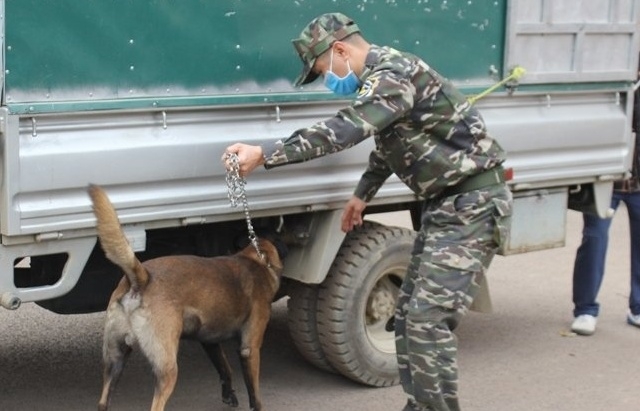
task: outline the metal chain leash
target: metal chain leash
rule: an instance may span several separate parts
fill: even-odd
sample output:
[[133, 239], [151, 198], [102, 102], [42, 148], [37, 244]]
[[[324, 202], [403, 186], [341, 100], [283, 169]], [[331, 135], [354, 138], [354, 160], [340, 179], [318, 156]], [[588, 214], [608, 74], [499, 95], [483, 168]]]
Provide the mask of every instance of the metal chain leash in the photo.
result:
[[266, 260], [264, 253], [260, 249], [258, 245], [257, 237], [252, 224], [248, 202], [245, 189], [246, 181], [240, 174], [239, 160], [237, 154], [233, 153], [226, 153], [225, 161], [231, 165], [231, 168], [227, 168], [226, 179], [226, 183], [228, 191], [228, 197], [232, 207], [236, 208], [240, 200], [242, 203], [248, 230], [248, 237], [260, 258], [264, 261]]

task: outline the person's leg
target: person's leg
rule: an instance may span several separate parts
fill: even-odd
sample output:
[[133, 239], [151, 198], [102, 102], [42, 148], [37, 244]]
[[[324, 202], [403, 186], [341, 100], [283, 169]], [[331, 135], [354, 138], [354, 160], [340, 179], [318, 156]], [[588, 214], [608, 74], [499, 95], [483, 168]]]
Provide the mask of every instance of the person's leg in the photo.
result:
[[633, 192], [625, 195], [624, 200], [628, 210], [630, 227], [631, 265], [631, 284], [629, 300], [629, 307], [631, 315], [640, 315], [640, 192]]
[[396, 307], [394, 323], [396, 352], [399, 370], [400, 382], [411, 404], [415, 403], [413, 384], [413, 380], [411, 374], [408, 353], [408, 341], [406, 331], [406, 318], [409, 301], [415, 286], [415, 280], [418, 274], [418, 270], [420, 263], [419, 255], [424, 247], [424, 240], [421, 232], [415, 242], [411, 260], [400, 290]]
[[460, 409], [457, 390], [458, 380], [456, 336], [452, 332], [468, 309], [478, 289], [483, 276], [498, 248], [501, 234], [505, 233], [511, 213], [511, 197], [509, 192], [499, 186], [480, 191], [474, 191], [435, 202], [423, 215], [421, 232], [424, 236], [424, 245], [413, 261], [418, 264], [412, 292], [406, 310], [405, 327], [408, 370], [412, 383], [412, 388], [417, 410], [446, 411], [456, 411]]
[[[603, 279], [608, 239], [608, 232], [612, 219], [602, 219], [596, 216], [584, 213], [583, 218], [584, 225], [581, 244], [577, 251], [574, 264], [573, 279], [573, 289], [574, 317], [584, 315], [599, 316], [599, 305], [596, 299]], [[615, 210], [619, 206], [620, 199], [614, 192], [611, 207]]]

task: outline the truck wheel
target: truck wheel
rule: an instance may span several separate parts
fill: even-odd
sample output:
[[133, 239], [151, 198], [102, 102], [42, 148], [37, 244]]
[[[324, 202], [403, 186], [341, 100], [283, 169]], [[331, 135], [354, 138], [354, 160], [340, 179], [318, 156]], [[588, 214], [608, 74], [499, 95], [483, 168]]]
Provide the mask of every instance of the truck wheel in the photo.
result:
[[336, 371], [353, 380], [366, 385], [380, 387], [398, 384], [399, 378], [395, 347], [394, 320], [395, 307], [402, 281], [406, 273], [416, 233], [408, 229], [385, 226], [377, 223], [365, 222], [362, 227], [350, 233], [345, 239], [326, 279], [320, 287], [317, 304], [318, 317], [317, 324], [320, 344], [328, 361]]
[[289, 299], [287, 303], [288, 313], [287, 317], [289, 332], [292, 339], [299, 353], [311, 364], [323, 370], [335, 373], [335, 371], [326, 358], [319, 342], [316, 321], [317, 298], [318, 288], [319, 287], [298, 282], [290, 284], [289, 293]]

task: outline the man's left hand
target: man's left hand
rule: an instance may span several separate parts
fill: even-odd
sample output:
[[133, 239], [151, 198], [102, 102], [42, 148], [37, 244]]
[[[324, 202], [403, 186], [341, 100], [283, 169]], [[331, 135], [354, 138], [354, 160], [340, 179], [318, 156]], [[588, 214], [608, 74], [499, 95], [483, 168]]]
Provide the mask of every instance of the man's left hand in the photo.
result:
[[356, 226], [362, 225], [363, 221], [362, 217], [362, 213], [366, 207], [367, 203], [356, 196], [352, 196], [352, 197], [345, 206], [343, 212], [341, 224], [341, 228], [343, 232], [350, 232]]

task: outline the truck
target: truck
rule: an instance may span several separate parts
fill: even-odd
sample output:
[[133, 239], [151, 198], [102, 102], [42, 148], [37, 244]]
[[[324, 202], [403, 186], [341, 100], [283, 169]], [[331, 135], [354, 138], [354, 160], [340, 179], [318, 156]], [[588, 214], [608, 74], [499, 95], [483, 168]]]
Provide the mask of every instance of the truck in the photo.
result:
[[[476, 102], [491, 132], [508, 152], [506, 166], [515, 172], [509, 184], [514, 196], [513, 225], [503, 256], [564, 245], [567, 209], [607, 216], [613, 181], [629, 175], [634, 139], [631, 128], [634, 83], [638, 67], [640, 0], [491, 0], [342, 0], [336, 3], [317, 0], [83, 0], [1, 0], [0, 4], [2, 83], [0, 110], [0, 306], [13, 311], [29, 301], [61, 315], [102, 311], [122, 274], [106, 259], [98, 243], [87, 185], [101, 185], [113, 201], [128, 239], [141, 260], [171, 254], [224, 255], [247, 243], [249, 217], [256, 231], [275, 233], [289, 244], [280, 296], [287, 299], [290, 335], [302, 356], [317, 367], [374, 387], [398, 383], [393, 330], [394, 305], [407, 266], [423, 202], [396, 178], [389, 179], [366, 209], [367, 217], [392, 211], [410, 214], [415, 229], [389, 226], [370, 221], [347, 235], [340, 230], [341, 211], [365, 168], [372, 140], [348, 150], [303, 164], [253, 172], [246, 182], [247, 207], [231, 207], [221, 154], [233, 142], [259, 143], [288, 136], [293, 131], [330, 117], [349, 102], [328, 92], [321, 84], [292, 87], [301, 64], [290, 43], [314, 16], [335, 10], [354, 18], [369, 41], [414, 53], [452, 81]], [[518, 66], [527, 70], [523, 78], [502, 82]], [[480, 307], [489, 294], [484, 292], [476, 301]]]

